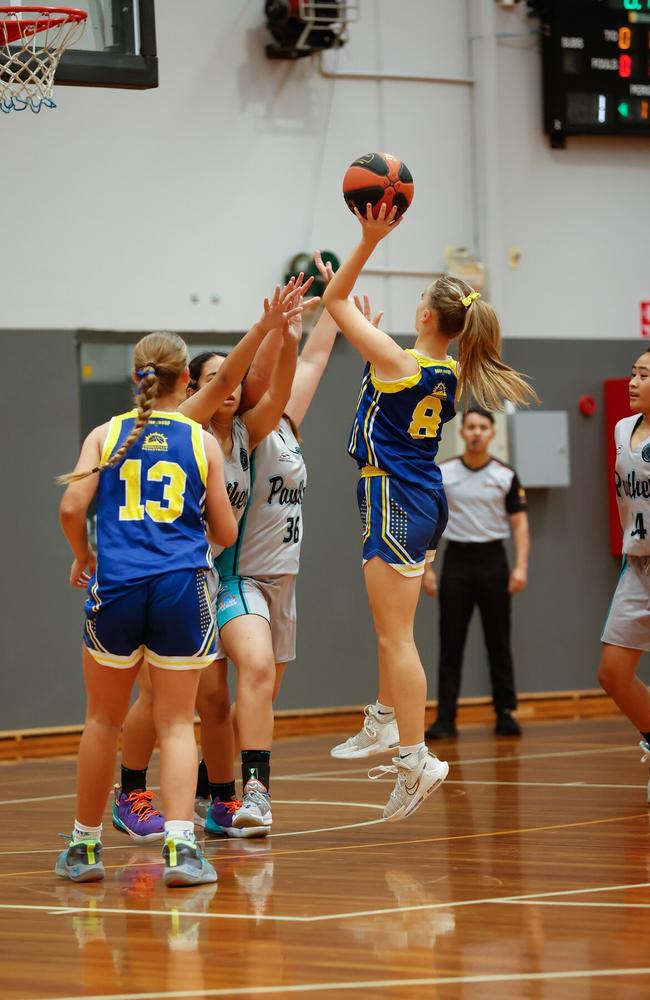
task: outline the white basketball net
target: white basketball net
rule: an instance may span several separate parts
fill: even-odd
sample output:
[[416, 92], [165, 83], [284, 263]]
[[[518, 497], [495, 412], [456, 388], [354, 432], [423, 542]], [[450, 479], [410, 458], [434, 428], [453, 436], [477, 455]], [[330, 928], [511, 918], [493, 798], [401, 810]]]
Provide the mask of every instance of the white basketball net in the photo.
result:
[[79, 17], [71, 17], [68, 11], [45, 7], [19, 8], [10, 12], [0, 10], [0, 111], [8, 113], [14, 110], [21, 111], [29, 108], [36, 113], [43, 107], [53, 108], [57, 105], [52, 99], [54, 76], [61, 56], [65, 49], [80, 38], [85, 28], [87, 16], [83, 11], [76, 12]]

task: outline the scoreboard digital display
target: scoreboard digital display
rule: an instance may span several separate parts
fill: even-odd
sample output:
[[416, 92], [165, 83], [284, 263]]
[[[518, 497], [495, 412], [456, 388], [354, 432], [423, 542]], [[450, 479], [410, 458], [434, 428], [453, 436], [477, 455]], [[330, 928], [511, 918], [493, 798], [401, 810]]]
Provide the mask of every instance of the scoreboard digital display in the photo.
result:
[[529, 0], [529, 5], [541, 19], [544, 84], [544, 126], [553, 146], [564, 147], [566, 136], [584, 134], [650, 136], [650, 0]]

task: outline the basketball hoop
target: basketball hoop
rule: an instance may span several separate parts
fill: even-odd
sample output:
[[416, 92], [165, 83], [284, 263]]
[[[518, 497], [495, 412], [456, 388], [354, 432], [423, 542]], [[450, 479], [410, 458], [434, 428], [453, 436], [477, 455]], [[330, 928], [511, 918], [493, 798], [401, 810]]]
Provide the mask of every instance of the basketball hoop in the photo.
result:
[[8, 113], [13, 110], [22, 111], [29, 107], [36, 114], [43, 106], [53, 109], [56, 105], [52, 98], [54, 76], [61, 56], [67, 47], [80, 38], [84, 31], [88, 15], [84, 10], [43, 6], [1, 6], [0, 11], [0, 111]]

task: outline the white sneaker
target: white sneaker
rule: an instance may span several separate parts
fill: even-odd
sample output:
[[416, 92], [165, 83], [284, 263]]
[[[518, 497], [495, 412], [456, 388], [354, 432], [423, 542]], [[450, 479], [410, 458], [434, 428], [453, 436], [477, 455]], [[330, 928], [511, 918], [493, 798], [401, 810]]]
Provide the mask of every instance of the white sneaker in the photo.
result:
[[330, 750], [331, 757], [342, 759], [353, 759], [364, 758], [385, 753], [399, 747], [399, 731], [394, 715], [389, 720], [385, 722], [376, 716], [373, 710], [374, 706], [369, 705], [364, 708], [365, 718], [361, 731]]
[[396, 782], [384, 810], [383, 818], [388, 821], [395, 821], [406, 818], [418, 809], [424, 801], [446, 778], [449, 772], [449, 763], [440, 760], [423, 748], [420, 752], [419, 760], [415, 767], [409, 767], [400, 757], [394, 758], [391, 766], [379, 766], [370, 770], [367, 774], [371, 780], [376, 780], [387, 774], [397, 774]]
[[265, 836], [269, 834], [272, 826], [272, 816], [270, 795], [264, 785], [255, 778], [250, 778], [245, 786], [242, 804], [234, 814], [231, 827], [239, 831], [236, 835], [244, 837]]
[[196, 797], [194, 803], [194, 815], [193, 819], [195, 826], [205, 828], [205, 820], [211, 806], [211, 798]]
[[[645, 763], [650, 757], [650, 744], [644, 740], [640, 740], [639, 745], [640, 749], [643, 751], [643, 755], [641, 759], [641, 763]], [[650, 781], [649, 779], [647, 790], [647, 801], [650, 806]]]

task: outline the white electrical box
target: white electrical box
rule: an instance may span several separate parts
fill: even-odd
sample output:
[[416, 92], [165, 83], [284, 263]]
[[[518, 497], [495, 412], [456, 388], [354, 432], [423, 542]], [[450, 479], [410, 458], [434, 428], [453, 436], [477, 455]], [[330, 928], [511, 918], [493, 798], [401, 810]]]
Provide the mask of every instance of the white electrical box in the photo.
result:
[[516, 470], [522, 484], [526, 488], [535, 488], [566, 487], [570, 486], [569, 427], [567, 411], [518, 411], [509, 416], [511, 463]]

